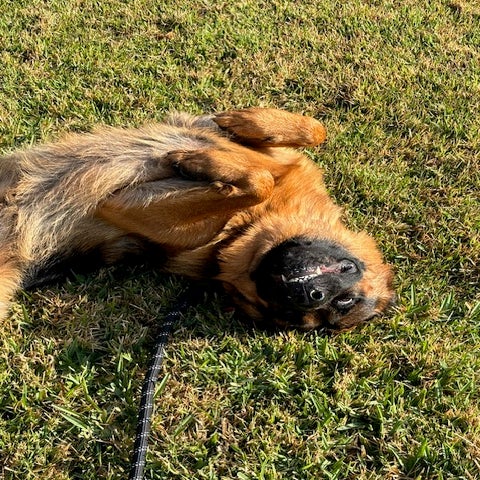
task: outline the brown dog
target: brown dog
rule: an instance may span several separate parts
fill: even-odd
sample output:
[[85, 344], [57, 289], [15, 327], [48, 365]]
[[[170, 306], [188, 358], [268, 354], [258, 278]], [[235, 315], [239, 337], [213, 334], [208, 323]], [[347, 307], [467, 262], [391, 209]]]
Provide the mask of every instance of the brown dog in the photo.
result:
[[325, 139], [325, 128], [314, 119], [273, 109], [252, 108], [209, 116], [171, 115], [165, 123], [137, 129], [105, 129], [91, 134], [73, 135], [58, 143], [39, 147], [0, 158], [0, 316], [6, 313], [9, 301], [16, 289], [54, 278], [60, 271], [87, 263], [110, 264], [130, 255], [146, 253], [152, 261], [161, 262], [163, 270], [198, 279], [220, 280], [234, 300], [251, 318], [307, 329], [323, 326], [335, 330], [348, 328], [382, 313], [392, 300], [392, 274], [371, 238], [364, 233], [352, 233], [341, 224], [341, 210], [328, 197], [319, 168], [307, 158], [292, 148], [317, 145]]

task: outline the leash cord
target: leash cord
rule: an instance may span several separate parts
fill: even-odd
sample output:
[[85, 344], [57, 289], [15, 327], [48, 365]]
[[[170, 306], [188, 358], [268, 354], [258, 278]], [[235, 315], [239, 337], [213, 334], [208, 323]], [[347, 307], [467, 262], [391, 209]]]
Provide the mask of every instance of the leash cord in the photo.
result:
[[156, 383], [159, 375], [162, 362], [165, 355], [165, 351], [173, 326], [176, 324], [190, 304], [190, 292], [186, 292], [179, 300], [171, 311], [166, 316], [155, 343], [155, 350], [149, 365], [142, 388], [137, 427], [129, 480], [143, 480], [143, 474], [146, 461], [146, 457], [148, 446], [148, 439], [151, 426], [152, 416], [154, 404], [154, 396]]

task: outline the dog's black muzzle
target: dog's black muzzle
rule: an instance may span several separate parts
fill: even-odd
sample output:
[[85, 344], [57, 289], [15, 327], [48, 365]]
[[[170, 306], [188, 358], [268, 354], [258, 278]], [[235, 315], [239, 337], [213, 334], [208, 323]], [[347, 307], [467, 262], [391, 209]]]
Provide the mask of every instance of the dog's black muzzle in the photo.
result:
[[312, 240], [300, 238], [296, 238], [284, 242], [267, 253], [262, 260], [253, 275], [259, 295], [271, 305], [275, 305], [302, 311], [318, 310], [350, 288], [362, 278], [363, 264], [342, 247], [326, 240]]

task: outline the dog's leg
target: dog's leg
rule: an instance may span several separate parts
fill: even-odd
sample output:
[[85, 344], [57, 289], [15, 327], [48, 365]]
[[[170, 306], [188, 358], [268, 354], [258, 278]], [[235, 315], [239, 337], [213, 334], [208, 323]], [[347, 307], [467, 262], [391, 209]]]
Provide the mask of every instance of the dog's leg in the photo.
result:
[[19, 287], [21, 280], [21, 271], [16, 261], [8, 256], [0, 253], [0, 319], [6, 316], [10, 303], [11, 299], [15, 292]]
[[237, 145], [229, 145], [228, 149], [220, 148], [210, 148], [194, 151], [175, 151], [168, 154], [165, 161], [182, 177], [194, 181], [206, 181], [216, 188], [226, 203], [222, 205], [211, 205], [216, 209], [239, 210], [260, 203], [270, 196], [276, 179], [281, 176], [290, 168], [290, 164], [280, 164], [269, 156]]
[[235, 144], [230, 150], [206, 149], [198, 151], [176, 151], [166, 155], [165, 162], [178, 172], [179, 178], [168, 181], [145, 183], [134, 188], [121, 190], [104, 202], [98, 210], [98, 215], [104, 220], [130, 233], [140, 234], [155, 242], [176, 245], [187, 237], [189, 242], [202, 243], [211, 238], [233, 213], [261, 203], [270, 197], [277, 178], [290, 166], [279, 163], [270, 157]]
[[6, 204], [0, 201], [0, 320], [6, 316], [12, 298], [15, 292], [19, 288], [22, 278], [22, 265], [26, 262], [22, 262], [18, 250], [18, 246], [15, 241], [14, 224], [16, 216], [16, 209], [5, 205]]
[[323, 142], [326, 137], [326, 131], [322, 124], [313, 118], [280, 110], [268, 108], [250, 108], [242, 110], [230, 111], [215, 115], [213, 121], [222, 129], [232, 135], [232, 140], [248, 145], [259, 147], [299, 147], [314, 146]]

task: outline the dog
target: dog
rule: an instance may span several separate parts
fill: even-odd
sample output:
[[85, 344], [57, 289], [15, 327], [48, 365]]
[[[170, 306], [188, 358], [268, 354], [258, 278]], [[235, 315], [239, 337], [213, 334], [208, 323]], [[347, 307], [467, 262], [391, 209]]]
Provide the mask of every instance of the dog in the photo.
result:
[[383, 260], [375, 241], [365, 233], [352, 232], [341, 223], [341, 210], [330, 198], [325, 187], [321, 169], [297, 149], [318, 145], [326, 139], [325, 127], [313, 118], [271, 108], [249, 108], [211, 115], [170, 114], [164, 122], [135, 129], [103, 128], [92, 133], [71, 134], [61, 141], [0, 157], [0, 317], [7, 314], [10, 300], [18, 289], [31, 287], [56, 278], [65, 271], [88, 265], [96, 267], [142, 256], [164, 271], [199, 280], [214, 280], [221, 283], [241, 311], [258, 323], [303, 329], [325, 328], [334, 331], [345, 330], [383, 313], [394, 299], [392, 269]]

